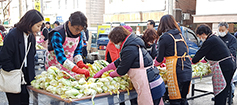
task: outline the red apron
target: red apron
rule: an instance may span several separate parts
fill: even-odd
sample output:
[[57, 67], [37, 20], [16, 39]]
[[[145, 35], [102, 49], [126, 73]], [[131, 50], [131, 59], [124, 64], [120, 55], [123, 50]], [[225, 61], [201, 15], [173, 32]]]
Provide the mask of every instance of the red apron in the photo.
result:
[[129, 70], [128, 75], [129, 76], [136, 91], [138, 95], [137, 101], [138, 103], [138, 105], [153, 105], [153, 101], [150, 89], [149, 84], [147, 77], [147, 72], [146, 70], [151, 67], [153, 66], [151, 66], [144, 68], [144, 66], [143, 55], [140, 46], [139, 48], [139, 54], [140, 64], [140, 68], [133, 68]]
[[[76, 49], [80, 39], [80, 37], [76, 38], [71, 38], [67, 37], [67, 34], [65, 30], [65, 36], [66, 34], [65, 41], [63, 44], [64, 53], [67, 59], [70, 59], [68, 60], [73, 61], [73, 56], [75, 49]], [[47, 55], [46, 60], [47, 61], [45, 66], [47, 70], [50, 66], [55, 66], [61, 70], [63, 70], [69, 73], [70, 75], [74, 76], [77, 74], [63, 67], [63, 65], [58, 62], [56, 58], [56, 56], [54, 50], [50, 51], [49, 51]]]

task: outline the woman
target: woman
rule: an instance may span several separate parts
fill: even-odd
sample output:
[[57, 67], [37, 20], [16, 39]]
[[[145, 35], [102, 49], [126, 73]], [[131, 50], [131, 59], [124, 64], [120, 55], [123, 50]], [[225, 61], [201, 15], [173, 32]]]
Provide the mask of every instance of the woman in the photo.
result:
[[[105, 60], [110, 63], [113, 62], [119, 58], [119, 54], [120, 50], [116, 48], [116, 46], [110, 41], [109, 41], [106, 47]], [[131, 27], [129, 26], [124, 25], [123, 27], [129, 31], [131, 34], [132, 32], [133, 31]]]
[[[29, 103], [29, 94], [27, 90], [27, 85], [30, 85], [30, 82], [34, 79], [35, 75], [35, 71], [34, 56], [36, 52], [36, 50], [35, 46], [36, 42], [35, 38], [33, 34], [39, 32], [44, 19], [40, 12], [37, 12], [39, 11], [32, 9], [34, 10], [29, 10], [20, 20], [15, 26], [6, 36], [4, 40], [4, 44], [1, 52], [0, 53], [1, 57], [0, 58], [0, 64], [4, 70], [9, 71], [16, 69], [19, 69], [22, 63], [23, 62], [24, 62], [24, 66], [22, 69], [23, 75], [24, 73], [24, 78], [27, 83], [26, 85], [22, 85], [21, 89], [21, 93], [17, 94], [13, 93], [6, 93], [9, 105], [28, 105]], [[27, 47], [31, 47], [27, 56], [27, 60], [23, 61], [26, 51]], [[31, 46], [28, 45], [31, 43]]]
[[[87, 26], [87, 19], [85, 15], [81, 12], [80, 11], [76, 11], [70, 15], [69, 20], [64, 23], [64, 24], [57, 27], [50, 31], [48, 39], [49, 40], [48, 49], [48, 54], [46, 60], [46, 69], [47, 69], [51, 66], [55, 66], [61, 70], [63, 70], [67, 72], [78, 79], [76, 75], [83, 74], [87, 77], [91, 76], [90, 75], [89, 70], [88, 72], [88, 66], [83, 63], [82, 55], [83, 39], [83, 33], [82, 35], [83, 30], [86, 30]], [[87, 68], [87, 69], [83, 69], [84, 67]], [[75, 62], [76, 64], [73, 63]]]
[[155, 59], [156, 55], [157, 57], [157, 52], [155, 47], [156, 47], [155, 41], [156, 41], [157, 38], [158, 40], [158, 36], [155, 29], [146, 29], [143, 35], [142, 34], [142, 38], [145, 43], [146, 48], [150, 55], [151, 55], [152, 59]]
[[188, 93], [192, 73], [191, 62], [188, 55], [188, 47], [181, 34], [181, 33], [180, 29], [173, 16], [169, 15], [165, 15], [160, 19], [160, 23], [157, 30], [157, 34], [162, 37], [159, 38], [159, 45], [158, 55], [155, 61], [155, 64], [160, 64], [163, 60], [165, 56], [166, 62], [166, 66], [168, 78], [167, 84], [168, 86], [168, 90], [170, 102], [171, 105], [188, 105], [188, 103], [186, 97]]
[[211, 66], [211, 68], [213, 75], [212, 77], [213, 89], [215, 97], [215, 105], [226, 105], [226, 100], [228, 92], [230, 89], [230, 84], [233, 74], [235, 70], [235, 65], [234, 61], [231, 56], [231, 54], [228, 48], [224, 42], [217, 36], [213, 34], [212, 33], [211, 29], [206, 25], [204, 24], [197, 27], [196, 32], [197, 36], [203, 41], [203, 43], [201, 47], [196, 53], [193, 59], [192, 60], [193, 63], [197, 63], [204, 57], [207, 59]]
[[[94, 77], [97, 78], [99, 77], [105, 72], [112, 69], [116, 71], [110, 73], [109, 75], [112, 77], [120, 76], [124, 75], [128, 73], [128, 75], [130, 78], [138, 95], [137, 101], [139, 105], [154, 105], [152, 104], [158, 105], [165, 91], [165, 85], [162, 78], [159, 76], [158, 72], [159, 72], [157, 68], [153, 67], [153, 60], [149, 53], [146, 51], [144, 41], [136, 35], [131, 33], [123, 27], [119, 26], [120, 27], [116, 27], [110, 32], [109, 37], [110, 41], [115, 44], [120, 51], [120, 58], [113, 62], [103, 69], [97, 73]], [[150, 85], [149, 87], [149, 83], [150, 81]]]

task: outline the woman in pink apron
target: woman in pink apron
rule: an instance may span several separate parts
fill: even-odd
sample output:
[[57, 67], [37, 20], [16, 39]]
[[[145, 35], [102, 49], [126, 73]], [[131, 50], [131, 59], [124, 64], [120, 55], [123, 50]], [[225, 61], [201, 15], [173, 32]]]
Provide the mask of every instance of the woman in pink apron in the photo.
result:
[[[46, 69], [51, 66], [55, 66], [62, 70], [66, 71], [73, 76], [77, 74], [83, 74], [87, 77], [91, 76], [90, 75], [88, 70], [82, 69], [83, 67], [88, 68], [88, 66], [83, 63], [81, 53], [83, 44], [83, 36], [80, 32], [87, 27], [87, 19], [83, 13], [79, 11], [72, 13], [68, 21], [64, 24], [53, 29], [49, 34], [48, 54], [46, 60]], [[75, 62], [76, 64], [73, 63]]]
[[120, 27], [116, 27], [110, 32], [109, 37], [110, 41], [115, 44], [116, 48], [120, 49], [120, 58], [113, 62], [103, 69], [97, 73], [94, 77], [96, 78], [100, 77], [103, 73], [104, 72], [112, 69], [116, 71], [110, 73], [111, 78], [112, 77], [121, 76], [127, 74], [128, 74], [138, 95], [137, 99], [138, 105], [158, 105], [163, 102], [161, 101], [161, 97], [162, 97], [165, 91], [165, 85], [162, 78], [161, 78], [159, 74], [159, 70], [155, 67], [153, 67], [153, 60], [149, 53], [145, 50], [145, 45], [142, 39], [136, 35], [131, 33], [121, 26]]
[[211, 66], [212, 73], [213, 75], [212, 77], [213, 89], [215, 97], [215, 105], [226, 105], [226, 100], [228, 93], [228, 92], [230, 89], [230, 84], [233, 74], [235, 70], [235, 64], [230, 52], [228, 48], [224, 42], [217, 36], [212, 34], [212, 32], [208, 25], [203, 24], [203, 25], [198, 26], [196, 30], [196, 33], [198, 36], [203, 42], [202, 46], [197, 52], [192, 60], [193, 63], [196, 63], [204, 57], [208, 60]]

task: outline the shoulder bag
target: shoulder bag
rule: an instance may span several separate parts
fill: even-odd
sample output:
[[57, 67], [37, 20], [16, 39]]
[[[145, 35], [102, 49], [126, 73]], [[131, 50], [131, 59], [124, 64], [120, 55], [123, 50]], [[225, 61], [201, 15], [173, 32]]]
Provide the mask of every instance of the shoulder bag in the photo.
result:
[[26, 83], [24, 77], [24, 75], [22, 71], [22, 68], [24, 64], [24, 62], [28, 54], [29, 50], [31, 46], [31, 42], [30, 41], [26, 54], [22, 63], [20, 69], [16, 69], [12, 70], [9, 72], [2, 69], [0, 69], [0, 91], [6, 92], [9, 93], [20, 93], [21, 91], [21, 85], [27, 84]]

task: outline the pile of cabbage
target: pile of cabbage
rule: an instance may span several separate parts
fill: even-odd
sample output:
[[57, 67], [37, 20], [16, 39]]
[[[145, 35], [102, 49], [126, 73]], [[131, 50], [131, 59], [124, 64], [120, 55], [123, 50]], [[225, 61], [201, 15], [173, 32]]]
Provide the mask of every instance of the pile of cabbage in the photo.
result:
[[63, 70], [60, 70], [54, 66], [50, 66], [47, 71], [43, 71], [41, 74], [36, 76], [35, 80], [31, 81], [31, 85], [35, 88], [37, 89], [41, 89], [45, 90], [54, 94], [60, 95], [63, 99], [67, 98], [68, 99], [78, 99], [85, 96], [92, 96], [92, 103], [94, 104], [93, 100], [96, 94], [105, 93], [109, 92], [112, 96], [112, 93], [119, 95], [119, 90], [127, 90], [129, 95], [129, 88], [131, 91], [132, 87], [132, 83], [127, 75], [120, 77], [111, 78], [111, 77], [107, 75], [107, 73], [112, 71], [105, 72], [103, 78], [91, 78], [91, 77], [86, 79], [84, 76], [80, 76], [82, 77], [76, 79]]
[[211, 71], [209, 63], [204, 63], [200, 62], [196, 64], [193, 64], [192, 67], [192, 77], [200, 77], [201, 80], [202, 78], [202, 76], [208, 75], [212, 72]]

